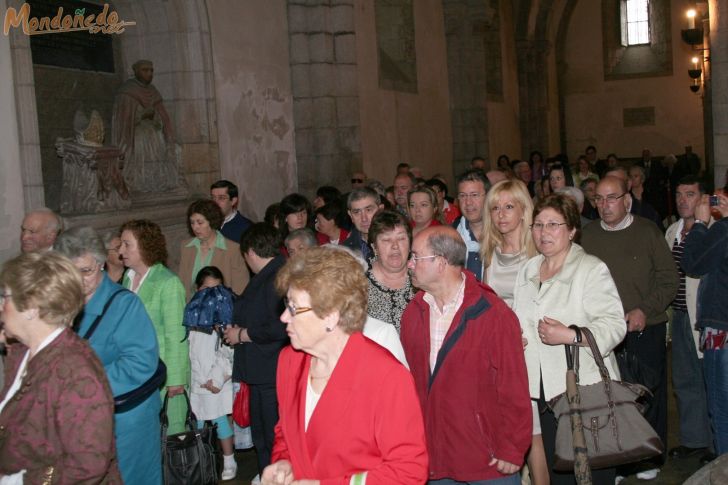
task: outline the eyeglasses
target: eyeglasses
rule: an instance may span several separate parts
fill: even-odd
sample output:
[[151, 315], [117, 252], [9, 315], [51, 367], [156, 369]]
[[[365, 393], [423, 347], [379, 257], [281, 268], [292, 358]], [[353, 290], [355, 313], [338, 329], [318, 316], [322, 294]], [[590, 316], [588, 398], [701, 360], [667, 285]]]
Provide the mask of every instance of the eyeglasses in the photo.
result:
[[364, 181], [363, 179], [357, 178], [352, 178], [351, 181], [352, 185], [354, 183], [363, 183]]
[[619, 199], [620, 199], [626, 195], [626, 193], [624, 193], [618, 196], [613, 194], [611, 194], [606, 196], [606, 197], [598, 195], [597, 194], [594, 198], [595, 203], [599, 204], [605, 202], [610, 205], [614, 203]]
[[409, 258], [413, 263], [413, 265], [416, 265], [419, 260], [423, 260], [432, 259], [439, 257], [439, 255], [417, 256], [416, 257], [413, 253]]
[[463, 200], [471, 199], [475, 200], [479, 199], [484, 196], [484, 193], [478, 193], [475, 192], [471, 193], [458, 193], [458, 199]]
[[547, 222], [549, 223], [534, 223], [530, 226], [532, 230], [537, 231], [541, 231], [545, 229], [551, 232], [556, 231], [559, 227], [568, 223]]
[[93, 267], [88, 267], [78, 268], [82, 276], [83, 277], [87, 277], [92, 275], [96, 273], [100, 267], [100, 266], [101, 265], [97, 264]]
[[288, 298], [284, 298], [284, 304], [286, 308], [292, 316], [295, 316], [313, 310], [313, 308], [309, 307], [305, 307], [297, 308], [295, 304], [291, 302]]

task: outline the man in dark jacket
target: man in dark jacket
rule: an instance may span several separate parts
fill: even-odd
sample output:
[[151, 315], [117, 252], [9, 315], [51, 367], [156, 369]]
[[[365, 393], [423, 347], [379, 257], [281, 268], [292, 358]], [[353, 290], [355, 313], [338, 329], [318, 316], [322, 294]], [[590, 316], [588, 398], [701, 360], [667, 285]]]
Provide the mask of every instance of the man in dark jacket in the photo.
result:
[[528, 380], [521, 339], [521, 330], [517, 317], [490, 288], [478, 282], [472, 273], [463, 269], [465, 261], [465, 244], [456, 230], [447, 226], [427, 228], [414, 238], [409, 266], [413, 285], [422, 289], [403, 313], [400, 337], [413, 377], [423, 413], [428, 447], [430, 483], [490, 482], [521, 484], [517, 472], [522, 465], [524, 456], [531, 443], [532, 425]]
[[233, 325], [225, 330], [226, 341], [234, 347], [233, 381], [247, 383], [250, 388], [250, 411], [252, 439], [257, 452], [258, 466], [260, 474], [270, 462], [274, 438], [274, 427], [278, 420], [278, 410], [276, 394], [276, 374], [278, 357], [281, 350], [289, 342], [284, 324], [279, 320], [284, 307], [282, 298], [275, 289], [275, 279], [278, 271], [285, 263], [285, 258], [279, 253], [280, 243], [278, 232], [275, 228], [265, 223], [255, 223], [242, 236], [240, 250], [254, 275], [238, 300], [234, 302]]
[[698, 293], [697, 312], [697, 326], [701, 331], [701, 344], [703, 351], [703, 365], [709, 414], [713, 430], [715, 453], [719, 455], [728, 452], [728, 411], [725, 404], [728, 400], [728, 389], [725, 384], [728, 372], [728, 197], [719, 194], [717, 209], [723, 216], [708, 229], [707, 222], [710, 218], [709, 196], [705, 195], [695, 210], [695, 220], [692, 228], [686, 238], [681, 263], [685, 273], [701, 277]]

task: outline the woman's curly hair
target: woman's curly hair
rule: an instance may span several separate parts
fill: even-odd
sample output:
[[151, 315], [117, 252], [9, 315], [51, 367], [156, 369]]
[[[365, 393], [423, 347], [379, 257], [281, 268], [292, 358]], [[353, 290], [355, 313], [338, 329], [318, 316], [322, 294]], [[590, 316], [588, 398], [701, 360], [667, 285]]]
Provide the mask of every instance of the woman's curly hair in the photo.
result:
[[150, 266], [159, 263], [166, 264], [168, 256], [165, 237], [159, 225], [147, 219], [126, 221], [121, 227], [120, 232], [127, 230], [131, 232], [137, 240], [141, 257], [145, 265]]

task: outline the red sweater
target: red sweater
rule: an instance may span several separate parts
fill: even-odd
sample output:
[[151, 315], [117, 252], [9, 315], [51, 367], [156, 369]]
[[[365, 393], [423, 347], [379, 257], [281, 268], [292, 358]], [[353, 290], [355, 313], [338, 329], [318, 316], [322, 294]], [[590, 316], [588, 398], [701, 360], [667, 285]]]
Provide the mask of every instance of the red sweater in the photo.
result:
[[400, 337], [413, 375], [424, 417], [429, 457], [429, 480], [448, 478], [458, 481], [486, 480], [503, 477], [494, 466], [489, 466], [492, 456], [520, 466], [531, 443], [532, 418], [527, 375], [519, 324], [516, 316], [488, 286], [478, 282], [470, 272], [465, 271], [466, 280], [463, 304], [457, 311], [438, 356], [433, 376], [429, 366], [430, 338], [429, 305], [423, 300], [424, 292], [419, 292], [403, 313]]

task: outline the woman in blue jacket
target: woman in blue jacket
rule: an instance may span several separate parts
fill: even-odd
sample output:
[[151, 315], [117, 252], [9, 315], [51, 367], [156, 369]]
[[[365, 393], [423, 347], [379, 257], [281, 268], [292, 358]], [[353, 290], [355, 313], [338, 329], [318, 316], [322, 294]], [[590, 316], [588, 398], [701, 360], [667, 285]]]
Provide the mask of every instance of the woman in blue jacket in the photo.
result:
[[[112, 392], [116, 397], [137, 390], [155, 373], [159, 359], [159, 350], [155, 331], [142, 303], [136, 295], [110, 280], [102, 270], [106, 257], [106, 250], [96, 231], [89, 227], [77, 227], [64, 232], [56, 242], [55, 249], [69, 257], [82, 274], [85, 305], [74, 324], [79, 336], [87, 339], [103, 364]], [[161, 484], [161, 454], [159, 442], [159, 423], [160, 401], [159, 393], [155, 390], [132, 401], [131, 409], [115, 413], [115, 436], [119, 467], [125, 484]], [[97, 318], [99, 323], [91, 330]]]

